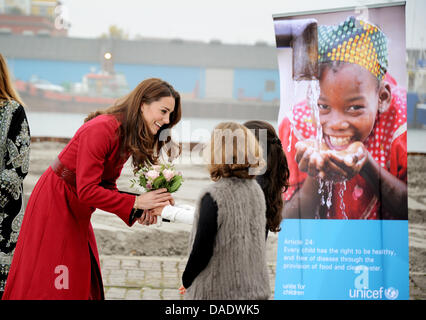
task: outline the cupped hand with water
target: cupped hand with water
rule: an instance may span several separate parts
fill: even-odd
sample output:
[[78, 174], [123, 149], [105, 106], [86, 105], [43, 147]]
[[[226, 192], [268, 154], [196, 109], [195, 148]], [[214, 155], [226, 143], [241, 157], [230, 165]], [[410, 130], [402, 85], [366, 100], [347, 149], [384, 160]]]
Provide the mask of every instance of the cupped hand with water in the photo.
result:
[[335, 162], [331, 160], [332, 158], [331, 150], [323, 143], [319, 149], [318, 149], [314, 140], [305, 140], [297, 142], [295, 146], [296, 150], [296, 154], [295, 159], [298, 164], [300, 170], [307, 173], [310, 177], [318, 177], [327, 180], [339, 181], [347, 178], [347, 173], [339, 166]]
[[356, 141], [348, 146], [346, 149], [338, 151], [332, 150], [326, 151], [331, 162], [338, 166], [342, 170], [345, 172], [344, 177], [348, 180], [359, 174], [366, 163], [368, 159], [369, 154], [365, 146], [362, 142]]

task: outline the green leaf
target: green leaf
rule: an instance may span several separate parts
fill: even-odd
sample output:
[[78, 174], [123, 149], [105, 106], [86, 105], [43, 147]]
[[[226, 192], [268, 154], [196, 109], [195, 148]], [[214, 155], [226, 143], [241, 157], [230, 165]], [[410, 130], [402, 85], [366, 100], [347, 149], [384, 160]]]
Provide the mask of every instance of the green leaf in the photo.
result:
[[166, 180], [163, 175], [161, 175], [155, 179], [153, 183], [154, 190], [155, 189], [160, 189], [164, 184], [165, 186]]
[[140, 184], [141, 186], [145, 188], [147, 183], [147, 180], [144, 174], [141, 174], [139, 178]]
[[171, 193], [175, 192], [180, 188], [182, 181], [182, 177], [178, 175], [177, 175], [171, 180], [171, 184], [168, 190]]

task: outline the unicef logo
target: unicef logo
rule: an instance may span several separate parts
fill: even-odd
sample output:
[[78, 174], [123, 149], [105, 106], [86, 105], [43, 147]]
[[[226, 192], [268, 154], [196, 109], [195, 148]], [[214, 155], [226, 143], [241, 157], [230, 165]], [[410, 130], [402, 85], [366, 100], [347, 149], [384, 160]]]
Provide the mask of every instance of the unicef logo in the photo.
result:
[[394, 300], [398, 297], [399, 291], [396, 289], [392, 287], [390, 287], [384, 291], [385, 297], [390, 300]]

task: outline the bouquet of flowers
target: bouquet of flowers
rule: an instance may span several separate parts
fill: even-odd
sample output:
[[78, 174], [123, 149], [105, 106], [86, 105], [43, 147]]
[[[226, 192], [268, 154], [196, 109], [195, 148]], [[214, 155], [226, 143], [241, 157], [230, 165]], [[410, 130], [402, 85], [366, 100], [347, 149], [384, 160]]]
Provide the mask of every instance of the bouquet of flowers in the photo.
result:
[[140, 186], [144, 188], [147, 192], [163, 188], [166, 188], [168, 192], [172, 193], [177, 191], [180, 187], [183, 181], [183, 178], [181, 172], [176, 172], [174, 165], [170, 163], [165, 163], [167, 164], [154, 165], [142, 167], [139, 171], [135, 173], [136, 179], [131, 180], [132, 184], [131, 187], [134, 187], [135, 184]]

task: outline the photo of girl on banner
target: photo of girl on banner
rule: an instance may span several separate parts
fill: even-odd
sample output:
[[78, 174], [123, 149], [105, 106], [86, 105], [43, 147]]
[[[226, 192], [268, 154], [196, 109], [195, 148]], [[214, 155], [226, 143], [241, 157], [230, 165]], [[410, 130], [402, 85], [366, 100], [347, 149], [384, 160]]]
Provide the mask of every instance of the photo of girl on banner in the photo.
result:
[[[350, 15], [338, 25], [318, 25], [318, 76], [320, 92], [317, 102], [320, 130], [316, 130], [315, 111], [311, 110], [307, 100], [296, 103], [292, 109], [291, 117], [285, 117], [279, 125], [279, 133], [290, 168], [290, 187], [284, 195], [286, 203], [285, 218], [368, 219], [407, 219], [407, 139], [406, 90], [400, 87], [389, 71], [388, 57], [389, 43], [388, 36], [376, 25]], [[315, 138], [317, 131], [322, 131], [321, 147], [317, 148]], [[400, 64], [404, 64], [403, 56]]]
[[405, 8], [403, 3], [359, 8], [348, 8], [317, 12], [275, 15], [274, 22], [280, 78], [280, 110], [278, 119], [279, 137], [288, 162], [290, 173], [289, 189], [283, 193], [284, 204], [282, 221], [278, 241], [275, 287], [275, 299], [359, 299], [378, 300], [409, 299], [407, 164], [407, 122], [405, 42]]

